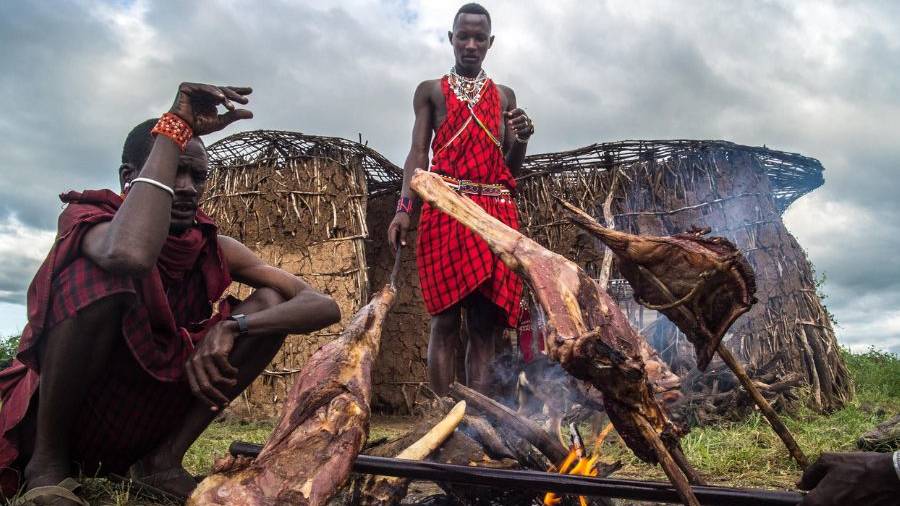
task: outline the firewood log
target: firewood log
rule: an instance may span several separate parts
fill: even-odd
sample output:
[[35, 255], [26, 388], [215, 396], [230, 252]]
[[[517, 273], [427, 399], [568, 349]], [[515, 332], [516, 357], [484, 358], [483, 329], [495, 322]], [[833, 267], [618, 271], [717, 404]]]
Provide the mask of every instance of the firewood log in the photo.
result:
[[558, 361], [567, 372], [593, 385], [603, 393], [605, 409], [621, 437], [636, 455], [648, 462], [659, 462], [684, 501], [691, 505], [699, 504], [690, 487], [688, 479], [673, 458], [670, 450], [678, 447], [679, 432], [655, 398], [644, 368], [639, 342], [643, 338], [634, 331], [611, 297], [574, 263], [550, 251], [489, 215], [470, 199], [460, 196], [447, 186], [438, 175], [418, 170], [412, 180], [412, 188], [430, 205], [455, 218], [482, 238], [493, 252], [528, 283], [544, 313], [546, 323], [545, 348], [551, 358]]
[[279, 422], [256, 459], [227, 458], [217, 463], [214, 473], [201, 482], [188, 500], [188, 505], [274, 506], [279, 505], [323, 505], [347, 479], [355, 459], [367, 437], [370, 414], [371, 384], [371, 370], [379, 349], [383, 322], [395, 300], [396, 292], [391, 286], [386, 286], [359, 312], [338, 339], [324, 346], [312, 356], [298, 376], [287, 399]]
[[[452, 434], [463, 418], [466, 407], [465, 401], [459, 401], [449, 414], [421, 438], [395, 457], [399, 459], [414, 460], [422, 460], [426, 458], [435, 450]], [[369, 475], [364, 480], [359, 505], [364, 506], [389, 506], [397, 504], [406, 495], [410, 480], [406, 478]]]

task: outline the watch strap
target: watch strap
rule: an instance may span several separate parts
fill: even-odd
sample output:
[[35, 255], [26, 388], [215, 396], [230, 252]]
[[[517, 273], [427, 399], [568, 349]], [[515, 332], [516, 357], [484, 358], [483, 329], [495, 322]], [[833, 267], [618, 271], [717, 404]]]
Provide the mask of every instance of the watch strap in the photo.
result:
[[245, 336], [249, 331], [246, 314], [234, 314], [227, 319], [235, 321], [238, 324], [239, 336]]

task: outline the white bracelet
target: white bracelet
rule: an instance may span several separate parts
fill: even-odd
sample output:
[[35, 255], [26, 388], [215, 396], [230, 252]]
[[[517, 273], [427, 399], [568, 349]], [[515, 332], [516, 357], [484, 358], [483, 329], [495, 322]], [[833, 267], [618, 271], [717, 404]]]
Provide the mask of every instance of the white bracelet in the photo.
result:
[[146, 183], [161, 189], [167, 192], [174, 200], [175, 196], [173, 189], [166, 185], [160, 182], [150, 178], [138, 177], [131, 181], [132, 184], [140, 182]]
[[900, 450], [893, 452], [892, 458], [893, 466], [899, 480], [900, 478]]

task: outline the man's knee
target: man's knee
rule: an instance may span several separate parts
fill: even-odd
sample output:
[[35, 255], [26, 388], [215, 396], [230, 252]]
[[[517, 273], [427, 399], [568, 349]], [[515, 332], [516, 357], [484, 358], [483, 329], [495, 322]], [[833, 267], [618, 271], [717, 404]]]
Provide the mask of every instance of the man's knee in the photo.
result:
[[437, 339], [458, 338], [458, 334], [460, 329], [460, 314], [458, 309], [453, 308], [442, 313], [432, 316], [431, 323], [431, 331], [432, 339]]
[[74, 339], [91, 343], [96, 343], [104, 338], [114, 338], [121, 335], [121, 319], [127, 303], [128, 295], [118, 294], [102, 298], [79, 310], [75, 315], [59, 323], [47, 331], [42, 344], [49, 342], [58, 342], [70, 339]]
[[268, 287], [263, 287], [256, 290], [245, 300], [234, 309], [232, 313], [238, 313], [249, 314], [265, 310], [285, 302], [285, 299], [278, 291]]

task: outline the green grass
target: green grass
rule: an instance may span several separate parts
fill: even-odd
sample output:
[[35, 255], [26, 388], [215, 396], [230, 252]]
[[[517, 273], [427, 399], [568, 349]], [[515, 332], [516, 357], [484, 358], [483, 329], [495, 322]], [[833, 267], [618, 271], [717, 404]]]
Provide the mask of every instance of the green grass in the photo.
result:
[[[855, 384], [856, 398], [842, 409], [828, 415], [820, 415], [804, 409], [784, 421], [809, 457], [814, 460], [821, 452], [852, 451], [859, 436], [894, 414], [900, 413], [900, 357], [873, 350], [860, 354], [842, 352]], [[783, 445], [762, 417], [755, 413], [745, 421], [693, 429], [682, 441], [686, 456], [711, 483], [745, 487], [793, 488], [801, 472], [790, 458]], [[225, 455], [231, 442], [236, 440], [263, 443], [273, 428], [272, 422], [245, 422], [226, 420], [213, 423], [190, 449], [184, 461], [186, 469], [195, 474], [207, 474], [215, 458]], [[137, 496], [125, 486], [114, 484], [102, 479], [89, 479], [85, 481], [87, 496], [92, 504], [106, 504], [120, 506], [172, 506], [168, 503]], [[602, 461], [621, 460], [625, 465], [615, 476], [645, 479], [666, 480], [659, 467], [646, 465], [635, 458], [615, 435], [602, 448]], [[414, 420], [402, 417], [375, 417], [370, 430], [370, 440], [402, 434]], [[582, 434], [590, 434], [586, 427]]]
[[[875, 350], [860, 354], [842, 352], [856, 387], [856, 398], [842, 409], [828, 415], [820, 415], [805, 409], [783, 419], [809, 458], [814, 459], [824, 452], [855, 451], [857, 438], [884, 420], [900, 412], [900, 357]], [[784, 446], [760, 414], [756, 412], [745, 421], [695, 429], [681, 441], [687, 458], [712, 483], [747, 486], [791, 488], [800, 475], [800, 469], [790, 458]], [[618, 439], [603, 448], [606, 462], [619, 458], [625, 465], [618, 475], [639, 478], [665, 479], [659, 468], [646, 465], [634, 457]]]

